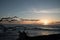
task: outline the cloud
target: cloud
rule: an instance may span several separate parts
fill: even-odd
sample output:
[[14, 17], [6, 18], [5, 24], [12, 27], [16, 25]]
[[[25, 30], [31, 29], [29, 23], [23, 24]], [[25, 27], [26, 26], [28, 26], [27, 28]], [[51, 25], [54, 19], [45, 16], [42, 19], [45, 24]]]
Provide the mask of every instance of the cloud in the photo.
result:
[[23, 13], [60, 13], [60, 8], [56, 8], [54, 9], [48, 9], [44, 10], [46, 9], [42, 10], [34, 9], [26, 11], [20, 12]]
[[40, 10], [34, 10], [33, 13], [60, 13], [60, 8], [56, 8], [58, 9], [52, 9]]

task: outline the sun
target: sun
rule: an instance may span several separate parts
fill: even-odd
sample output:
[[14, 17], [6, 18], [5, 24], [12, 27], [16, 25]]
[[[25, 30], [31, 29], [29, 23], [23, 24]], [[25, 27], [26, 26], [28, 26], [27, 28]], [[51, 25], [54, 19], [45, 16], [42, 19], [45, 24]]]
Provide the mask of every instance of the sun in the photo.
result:
[[44, 25], [48, 25], [50, 23], [48, 21], [44, 21], [43, 23]]
[[42, 25], [49, 25], [50, 21], [48, 20], [43, 20], [41, 21]]

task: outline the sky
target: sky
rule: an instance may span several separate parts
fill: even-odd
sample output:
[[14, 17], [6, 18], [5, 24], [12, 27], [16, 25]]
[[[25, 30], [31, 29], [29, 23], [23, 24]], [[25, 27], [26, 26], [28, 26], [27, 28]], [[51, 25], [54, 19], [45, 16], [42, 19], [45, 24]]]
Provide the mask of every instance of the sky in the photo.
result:
[[0, 17], [13, 16], [17, 16], [21, 18], [34, 19], [44, 19], [42, 20], [46, 19], [59, 20], [60, 20], [60, 0], [0, 0]]

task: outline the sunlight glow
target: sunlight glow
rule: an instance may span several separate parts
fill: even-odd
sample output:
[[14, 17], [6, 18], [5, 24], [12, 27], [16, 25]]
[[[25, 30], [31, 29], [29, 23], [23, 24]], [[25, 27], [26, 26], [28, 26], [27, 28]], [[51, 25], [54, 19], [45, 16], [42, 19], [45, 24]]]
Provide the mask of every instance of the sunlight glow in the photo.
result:
[[44, 25], [48, 25], [52, 22], [49, 20], [43, 20], [40, 22]]
[[42, 24], [47, 25], [50, 23], [48, 21], [43, 21], [45, 22]]

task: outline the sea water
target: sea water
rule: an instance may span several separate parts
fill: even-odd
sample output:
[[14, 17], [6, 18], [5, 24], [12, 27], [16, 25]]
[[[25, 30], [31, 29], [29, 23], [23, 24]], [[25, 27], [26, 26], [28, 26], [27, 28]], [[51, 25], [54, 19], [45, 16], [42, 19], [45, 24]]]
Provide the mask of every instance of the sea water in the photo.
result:
[[16, 28], [16, 30], [11, 31], [13, 30], [8, 30], [5, 32], [0, 31], [0, 33], [6, 34], [5, 35], [5, 37], [1, 36], [3, 37], [0, 37], [1, 40], [16, 40], [18, 37], [19, 33], [17, 32], [21, 31], [21, 32], [25, 31], [28, 36], [36, 36], [45, 35], [56, 34], [60, 34], [60, 26], [54, 26], [56, 27], [52, 26], [54, 27], [46, 26], [36, 25], [28, 24], [24, 25], [26, 24], [3, 24], [4, 26], [8, 28], [11, 27]]

